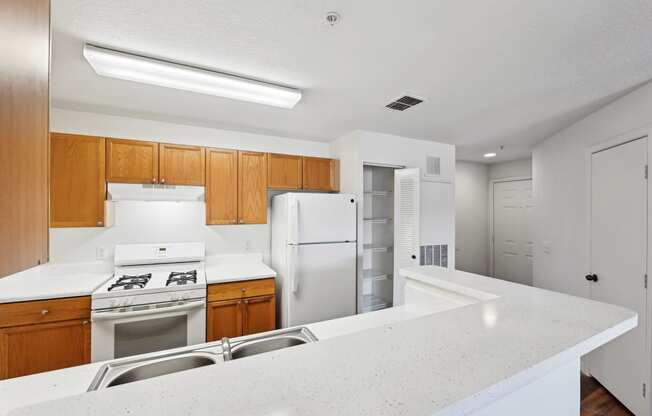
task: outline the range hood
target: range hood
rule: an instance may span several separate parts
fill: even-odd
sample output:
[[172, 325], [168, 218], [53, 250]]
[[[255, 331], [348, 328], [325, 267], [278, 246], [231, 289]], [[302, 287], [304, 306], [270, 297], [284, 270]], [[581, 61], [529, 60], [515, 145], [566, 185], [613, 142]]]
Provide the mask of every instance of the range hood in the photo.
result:
[[135, 184], [113, 183], [108, 183], [107, 190], [107, 200], [116, 201], [205, 201], [205, 188], [202, 186], [185, 186], [152, 184]]

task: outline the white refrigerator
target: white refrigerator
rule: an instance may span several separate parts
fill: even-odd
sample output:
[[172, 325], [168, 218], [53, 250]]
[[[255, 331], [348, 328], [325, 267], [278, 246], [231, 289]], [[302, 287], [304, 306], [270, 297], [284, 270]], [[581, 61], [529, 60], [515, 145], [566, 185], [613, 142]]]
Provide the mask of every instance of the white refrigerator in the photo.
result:
[[357, 225], [356, 196], [345, 194], [310, 193], [286, 193], [272, 198], [272, 219], [271, 223], [272, 245], [272, 266], [278, 274], [277, 281], [277, 291], [280, 295], [279, 303], [279, 314], [282, 327], [294, 326], [352, 315], [356, 313], [356, 292], [357, 248], [356, 243]]

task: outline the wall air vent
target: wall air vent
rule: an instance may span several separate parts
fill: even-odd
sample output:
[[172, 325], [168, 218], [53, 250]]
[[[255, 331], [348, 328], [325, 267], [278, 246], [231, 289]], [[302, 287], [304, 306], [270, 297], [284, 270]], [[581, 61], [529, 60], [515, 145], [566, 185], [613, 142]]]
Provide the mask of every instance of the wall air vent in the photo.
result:
[[387, 105], [386, 107], [394, 110], [403, 111], [414, 106], [423, 102], [424, 100], [413, 97], [407, 95], [402, 97], [395, 100]]

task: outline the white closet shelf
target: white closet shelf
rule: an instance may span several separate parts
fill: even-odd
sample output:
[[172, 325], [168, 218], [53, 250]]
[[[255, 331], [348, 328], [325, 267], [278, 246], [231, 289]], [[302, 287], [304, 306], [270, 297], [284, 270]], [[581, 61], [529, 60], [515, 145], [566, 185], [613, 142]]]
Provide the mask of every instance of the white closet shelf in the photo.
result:
[[391, 246], [384, 245], [368, 244], [364, 244], [364, 250], [366, 250], [374, 252], [391, 252], [393, 247]]
[[363, 305], [362, 309], [365, 311], [373, 311], [387, 308], [393, 305], [392, 303], [381, 298], [377, 296], [371, 295], [364, 295], [363, 298]]
[[373, 191], [365, 191], [364, 194], [366, 195], [382, 197], [391, 196], [393, 192], [391, 191], [387, 191], [375, 190]]
[[379, 217], [375, 218], [364, 218], [364, 221], [368, 223], [375, 224], [387, 224], [387, 223], [392, 221], [392, 218], [388, 218]]
[[364, 270], [363, 273], [363, 279], [368, 280], [376, 281], [391, 280], [393, 275], [390, 273], [386, 273], [381, 271], [373, 270]]

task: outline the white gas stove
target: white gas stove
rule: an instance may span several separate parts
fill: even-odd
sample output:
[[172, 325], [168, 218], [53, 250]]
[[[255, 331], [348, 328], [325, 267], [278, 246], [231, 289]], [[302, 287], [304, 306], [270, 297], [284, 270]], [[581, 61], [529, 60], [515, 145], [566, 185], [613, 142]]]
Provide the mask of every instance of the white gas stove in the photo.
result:
[[114, 277], [95, 290], [92, 296], [92, 361], [97, 361], [195, 344], [205, 342], [205, 319], [206, 281], [204, 261], [205, 248], [203, 243], [172, 243], [168, 244], [137, 244], [119, 245], [115, 246]]

